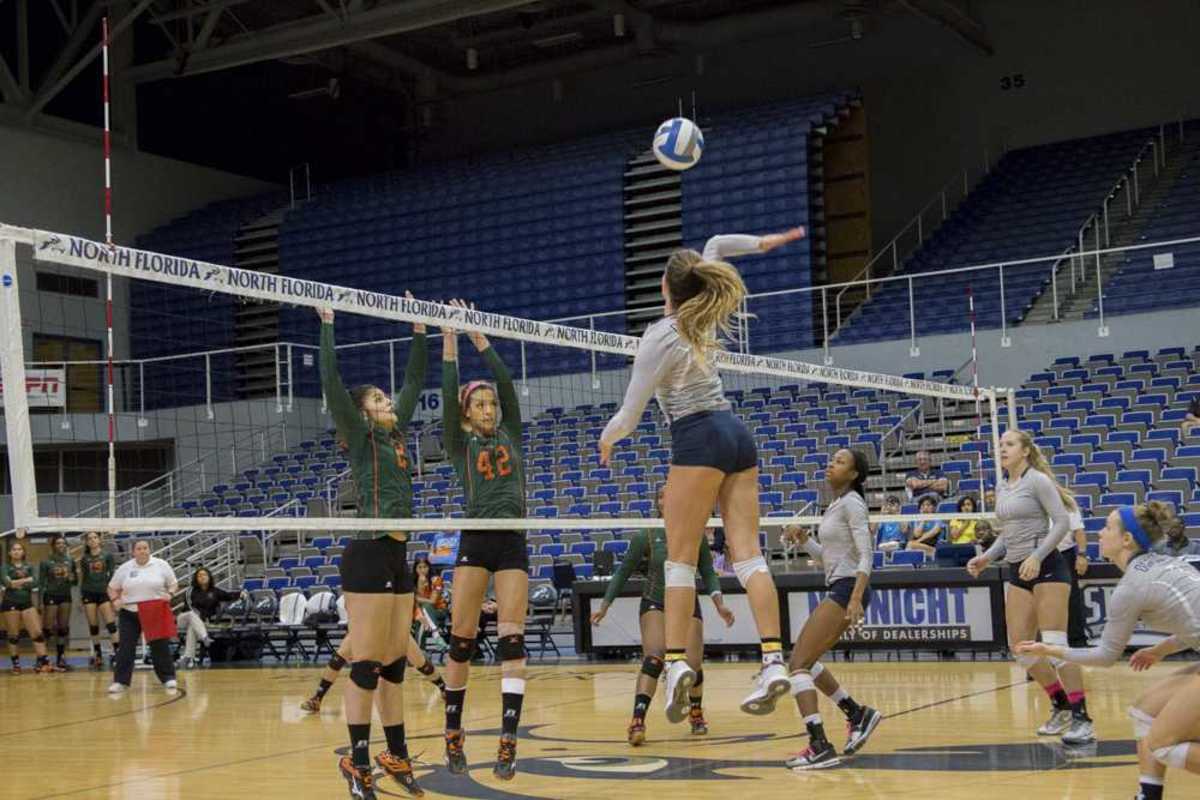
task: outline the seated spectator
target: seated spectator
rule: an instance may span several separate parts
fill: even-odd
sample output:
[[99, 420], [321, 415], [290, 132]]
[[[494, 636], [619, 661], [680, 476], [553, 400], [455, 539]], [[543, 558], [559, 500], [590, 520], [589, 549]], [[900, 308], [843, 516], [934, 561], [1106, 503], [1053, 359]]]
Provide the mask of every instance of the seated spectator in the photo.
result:
[[447, 617], [448, 613], [448, 603], [445, 595], [443, 582], [440, 576], [435, 573], [428, 558], [423, 557], [416, 560], [413, 565], [415, 602], [414, 607], [414, 618], [419, 618], [422, 609], [427, 612], [436, 625], [441, 626]]
[[1194, 429], [1200, 427], [1200, 394], [1191, 400], [1184, 420], [1181, 425], [1183, 435], [1189, 434]]
[[235, 601], [241, 597], [244, 592], [236, 591], [226, 591], [216, 586], [208, 569], [201, 567], [195, 570], [187, 596], [188, 610], [179, 615], [178, 625], [185, 629], [185, 646], [181, 657], [183, 668], [190, 669], [194, 666], [196, 650], [198, 641], [209, 647], [213, 642], [208, 633], [207, 624], [219, 611], [222, 603]]
[[[909, 532], [907, 524], [899, 522], [883, 522], [875, 526], [876, 545], [877, 549], [887, 552], [891, 552], [904, 547], [909, 539]], [[899, 514], [901, 510], [901, 502], [896, 496], [890, 495], [884, 500], [883, 513], [889, 515]]]
[[[952, 519], [949, 525], [949, 543], [954, 544], [974, 544], [977, 539], [977, 520], [971, 519]], [[957, 509], [959, 513], [977, 513], [975, 497], [969, 495], [964, 495], [958, 500]]]
[[980, 520], [976, 527], [976, 538], [977, 546], [985, 551], [993, 545], [997, 537], [997, 535], [990, 522], [986, 520]]
[[927, 451], [922, 450], [916, 454], [916, 470], [908, 475], [905, 483], [909, 498], [917, 498], [927, 495], [934, 496], [935, 502], [940, 502], [949, 491], [949, 481], [945, 478], [940, 469], [933, 466], [930, 455]]
[[[944, 520], [921, 520], [913, 525], [907, 550], [918, 550], [924, 552], [928, 555], [935, 555], [936, 547], [946, 536], [946, 526]], [[933, 495], [926, 494], [919, 499], [919, 513], [925, 515], [935, 514], [937, 509], [937, 501]]]
[[705, 530], [705, 537], [712, 555], [714, 571], [719, 575], [727, 575], [732, 573], [727, 564], [725, 552], [725, 539], [723, 529], [719, 527], [713, 528], [708, 526]]
[[1177, 517], [1173, 519], [1174, 525], [1169, 529], [1163, 530], [1166, 535], [1155, 547], [1155, 551], [1178, 557], [1187, 556], [1200, 556], [1200, 540], [1194, 540], [1188, 537], [1185, 525]]

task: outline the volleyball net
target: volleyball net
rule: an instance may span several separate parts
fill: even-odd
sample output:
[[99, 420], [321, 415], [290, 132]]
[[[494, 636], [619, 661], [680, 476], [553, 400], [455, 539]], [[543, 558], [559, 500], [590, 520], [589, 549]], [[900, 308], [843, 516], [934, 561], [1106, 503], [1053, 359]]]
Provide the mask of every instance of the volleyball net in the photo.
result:
[[[0, 318], [6, 446], [4, 489], [12, 498], [12, 525], [34, 531], [195, 532], [305, 531], [309, 532], [506, 530], [553, 531], [624, 530], [661, 526], [653, 500], [669, 469], [668, 429], [654, 402], [607, 467], [597, 461], [598, 434], [621, 402], [639, 341], [616, 314], [554, 324], [488, 312], [488, 275], [459, 291], [477, 310], [96, 242], [71, 235], [0, 225]], [[871, 462], [875, 505], [902, 469], [895, 456], [927, 435], [929, 419], [942, 423], [928, 449], [955, 453], [971, 443], [964, 475], [983, 491], [995, 468], [985, 457], [994, 450], [1011, 404], [999, 390], [812, 364], [774, 355], [744, 353], [734, 346], [716, 356], [728, 394], [759, 443], [764, 529], [817, 522], [825, 496], [824, 467], [839, 447], [862, 448]], [[514, 377], [524, 422], [528, 517], [520, 520], [467, 520], [458, 482], [442, 449], [441, 328], [486, 334]], [[404, 381], [414, 323], [429, 326], [426, 378], [403, 443], [414, 466], [415, 518], [373, 519], [355, 516], [347, 456], [340, 448], [320, 385], [317, 308], [334, 309], [340, 375], [347, 386], [372, 383], [394, 396]], [[492, 377], [465, 335], [458, 346], [460, 381]], [[876, 522], [910, 518], [877, 514]]]

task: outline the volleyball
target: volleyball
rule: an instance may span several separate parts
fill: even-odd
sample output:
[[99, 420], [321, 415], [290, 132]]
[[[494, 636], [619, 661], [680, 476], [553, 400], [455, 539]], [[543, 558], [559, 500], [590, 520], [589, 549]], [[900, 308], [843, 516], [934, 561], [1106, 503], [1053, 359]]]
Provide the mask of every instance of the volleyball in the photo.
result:
[[658, 161], [667, 169], [681, 171], [691, 168], [699, 162], [704, 146], [703, 133], [695, 123], [683, 117], [676, 117], [663, 122], [657, 129], [653, 142], [653, 152]]

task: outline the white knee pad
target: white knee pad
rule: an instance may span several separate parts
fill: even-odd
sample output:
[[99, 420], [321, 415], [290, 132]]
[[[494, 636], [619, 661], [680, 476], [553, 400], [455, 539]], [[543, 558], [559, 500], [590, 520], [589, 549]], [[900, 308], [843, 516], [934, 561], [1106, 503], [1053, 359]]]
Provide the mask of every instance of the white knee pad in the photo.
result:
[[820, 662], [814, 662], [809, 671], [811, 676], [814, 681], [824, 672], [825, 668]]
[[791, 685], [790, 692], [794, 697], [806, 691], [815, 691], [814, 675], [808, 671], [798, 671], [789, 675], [789, 681]]
[[695, 588], [697, 570], [696, 566], [668, 560], [664, 562], [664, 582], [666, 588]]
[[769, 574], [770, 571], [766, 561], [761, 555], [759, 555], [743, 561], [734, 562], [733, 567], [736, 575], [742, 587], [746, 588], [749, 581], [755, 573], [761, 572]]
[[1177, 744], [1156, 749], [1152, 752], [1155, 758], [1162, 765], [1173, 768], [1182, 769], [1186, 767], [1190, 742], [1182, 742]]
[[1133, 731], [1135, 740], [1140, 740], [1145, 738], [1148, 734], [1155, 718], [1142, 710], [1131, 706], [1128, 710], [1128, 715], [1132, 722]]
[[1041, 660], [1040, 657], [1027, 654], [1018, 654], [1014, 656], [1014, 660], [1027, 671]]
[[[1065, 631], [1042, 631], [1042, 640], [1044, 644], [1065, 648], [1069, 646], [1067, 635]], [[1059, 669], [1067, 663], [1060, 658], [1053, 657], [1048, 659], [1055, 669]]]

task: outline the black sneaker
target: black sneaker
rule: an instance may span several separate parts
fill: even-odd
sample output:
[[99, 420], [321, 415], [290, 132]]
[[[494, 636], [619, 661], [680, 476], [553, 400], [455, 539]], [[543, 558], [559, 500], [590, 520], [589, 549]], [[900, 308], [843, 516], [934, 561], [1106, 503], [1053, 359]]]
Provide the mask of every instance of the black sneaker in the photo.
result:
[[378, 800], [373, 785], [374, 780], [369, 768], [365, 769], [360, 769], [355, 766], [349, 756], [343, 756], [339, 762], [339, 769], [349, 788], [350, 796], [353, 800]]
[[786, 762], [786, 766], [796, 771], [816, 770], [835, 766], [840, 763], [841, 758], [831, 743], [826, 741], [816, 745], [811, 744], [808, 748], [798, 753]]
[[448, 770], [451, 774], [464, 774], [467, 770], [468, 766], [463, 746], [465, 737], [465, 731], [459, 731], [452, 733], [448, 731], [445, 735], [445, 759]]
[[848, 723], [848, 735], [847, 742], [843, 751], [843, 755], [852, 755], [863, 747], [875, 729], [883, 719], [883, 714], [868, 706], [863, 706], [858, 722]]
[[410, 759], [397, 757], [389, 751], [382, 751], [376, 758], [376, 762], [387, 774], [393, 778], [413, 797], [423, 797], [425, 793], [417, 783], [414, 777]]
[[516, 768], [516, 738], [508, 735], [501, 735], [497, 758], [493, 772], [495, 777], [502, 780], [510, 780], [515, 776]]

